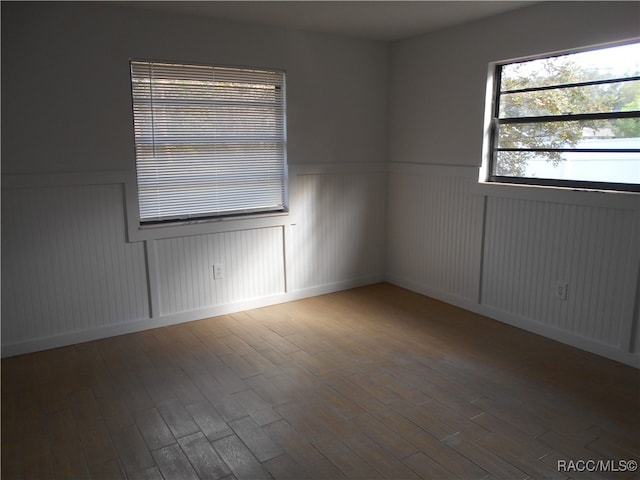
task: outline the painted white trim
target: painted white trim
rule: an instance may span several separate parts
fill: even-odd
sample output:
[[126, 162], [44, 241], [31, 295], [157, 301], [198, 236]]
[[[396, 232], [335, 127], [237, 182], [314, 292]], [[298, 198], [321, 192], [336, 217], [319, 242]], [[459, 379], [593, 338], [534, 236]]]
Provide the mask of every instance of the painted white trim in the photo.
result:
[[388, 164], [384, 162], [351, 162], [347, 163], [334, 163], [312, 164], [289, 164], [289, 172], [290, 176], [305, 175], [315, 175], [343, 173], [386, 173], [388, 170]]
[[292, 228], [295, 225], [284, 225], [282, 234], [283, 242], [283, 258], [284, 286], [284, 290], [287, 294], [291, 291], [292, 277], [292, 265], [294, 256], [292, 250], [294, 247]]
[[[521, 185], [490, 182], [477, 182], [472, 189], [472, 194], [480, 196], [506, 198], [564, 204], [632, 210], [640, 210], [640, 194], [635, 192], [609, 191], [603, 191], [534, 185]], [[414, 175], [457, 176], [472, 178], [477, 181], [479, 174], [480, 167], [475, 166], [409, 163], [405, 162], [390, 162], [389, 167], [389, 173], [402, 173]]]
[[144, 242], [145, 252], [145, 264], [147, 276], [149, 309], [149, 314], [151, 318], [155, 318], [161, 315], [159, 278], [157, 264], [158, 266], [157, 246], [155, 240], [149, 240]]
[[342, 281], [287, 293], [278, 294], [231, 303], [212, 306], [207, 308], [120, 323], [92, 329], [80, 330], [52, 336], [37, 338], [22, 342], [2, 345], [1, 357], [4, 358], [49, 349], [62, 347], [132, 333], [214, 317], [298, 300], [378, 283], [384, 280], [381, 274], [360, 278]]
[[478, 167], [474, 166], [418, 163], [398, 162], [391, 162], [389, 165], [389, 173], [401, 173], [413, 175], [453, 176], [477, 179], [478, 171]]
[[640, 248], [633, 248], [633, 245], [640, 246], [640, 207], [636, 212], [633, 222], [633, 227], [630, 242], [631, 247], [625, 274], [625, 286], [622, 305], [622, 320], [618, 340], [620, 348], [631, 352], [635, 350], [635, 354], [640, 357], [640, 350], [638, 345], [634, 345], [635, 341], [635, 329], [640, 328], [636, 314], [636, 308], [640, 308], [640, 285], [638, 285], [640, 271]]
[[[129, 219], [128, 224], [129, 242], [146, 241], [220, 233], [284, 226], [288, 223], [289, 212], [267, 213], [254, 216], [238, 218], [224, 218], [212, 220], [203, 220], [177, 224], [157, 225], [145, 227], [140, 227], [137, 222], [137, 217], [133, 224]], [[132, 214], [128, 212], [126, 217], [131, 220]]]
[[632, 210], [640, 209], [640, 194], [633, 192], [603, 191], [532, 185], [520, 185], [489, 182], [475, 184], [473, 191], [474, 194], [490, 197], [496, 197], [545, 202], [549, 203], [568, 204], [593, 207], [599, 207]]
[[437, 288], [435, 288], [424, 283], [415, 281], [408, 278], [396, 275], [387, 275], [386, 281], [392, 284], [400, 287], [458, 307], [478, 314], [477, 309], [479, 305], [474, 299], [452, 294]]
[[91, 185], [125, 184], [132, 172], [124, 170], [108, 170], [106, 171], [68, 172], [48, 173], [2, 174], [2, 189], [40, 188]]
[[[187, 223], [162, 225], [141, 227], [139, 223], [135, 172], [131, 170], [100, 171], [10, 174], [2, 174], [2, 188], [12, 189], [27, 188], [39, 188], [109, 184], [123, 184], [125, 191], [125, 204], [127, 228], [127, 238], [129, 242], [135, 242], [207, 234], [229, 232], [254, 229], [285, 226], [295, 221], [289, 212], [268, 213], [236, 218], [227, 218]], [[319, 175], [341, 173], [386, 173], [388, 169], [385, 162], [351, 162], [345, 163], [310, 164], [288, 165], [290, 182], [295, 182], [295, 177], [301, 175]]]
[[[2, 188], [26, 188], [68, 186], [127, 183], [132, 180], [135, 186], [135, 172], [131, 170], [105, 170], [101, 171], [65, 172], [33, 173], [2, 173]], [[331, 174], [336, 173], [387, 173], [389, 164], [382, 162], [349, 162], [347, 163], [324, 163], [302, 164], [288, 164], [289, 175]]]
[[476, 313], [483, 315], [501, 322], [545, 337], [576, 348], [640, 369], [640, 355], [625, 351], [614, 345], [608, 345], [572, 332], [568, 332], [549, 325], [545, 325], [527, 318], [522, 317], [505, 312], [485, 305], [481, 305]]
[[508, 313], [501, 310], [477, 303], [470, 299], [453, 295], [433, 288], [425, 284], [396, 276], [388, 276], [387, 281], [401, 287], [489, 318], [559, 342], [640, 369], [640, 354], [626, 351], [614, 345], [605, 344], [583, 336], [534, 321], [530, 319]]

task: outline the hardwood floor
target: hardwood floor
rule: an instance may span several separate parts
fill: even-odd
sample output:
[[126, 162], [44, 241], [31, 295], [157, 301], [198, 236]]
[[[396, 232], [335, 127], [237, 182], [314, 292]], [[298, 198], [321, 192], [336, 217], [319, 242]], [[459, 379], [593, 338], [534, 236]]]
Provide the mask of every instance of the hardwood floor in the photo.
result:
[[[640, 461], [640, 371], [630, 368], [384, 283], [325, 296], [2, 360], [2, 478], [183, 479], [414, 478], [511, 479], [542, 478], [639, 478], [624, 462]], [[601, 460], [608, 471], [559, 471], [558, 464]], [[594, 463], [574, 463], [574, 469], [594, 470]]]

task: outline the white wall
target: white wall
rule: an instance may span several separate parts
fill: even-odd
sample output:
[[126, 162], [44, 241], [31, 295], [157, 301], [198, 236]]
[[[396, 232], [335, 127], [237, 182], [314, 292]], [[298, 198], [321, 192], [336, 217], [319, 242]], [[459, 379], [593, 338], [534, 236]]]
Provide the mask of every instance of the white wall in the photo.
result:
[[[392, 46], [389, 212], [387, 276], [391, 281], [500, 320], [633, 365], [640, 366], [637, 326], [638, 276], [640, 269], [640, 200], [637, 195], [568, 192], [522, 187], [478, 187], [477, 182], [482, 150], [485, 88], [489, 62], [615, 41], [639, 36], [640, 12], [636, 2], [546, 2], [495, 17], [397, 43]], [[569, 285], [567, 301], [554, 298], [555, 282], [566, 281]]]
[[133, 145], [129, 71], [129, 58], [154, 59], [285, 69], [287, 73], [289, 159], [291, 163], [374, 162], [387, 161], [387, 105], [386, 101], [388, 48], [384, 43], [359, 41], [298, 31], [262, 27], [86, 2], [7, 2], [2, 5], [2, 116], [10, 121], [3, 122], [2, 161], [3, 173], [68, 172], [107, 170], [128, 170], [132, 168]]
[[[387, 107], [389, 46], [384, 43], [160, 13], [92, 2], [63, 3], [2, 2], [2, 355], [9, 355], [184, 321], [380, 281], [384, 272], [385, 211], [388, 111]], [[127, 231], [129, 206], [126, 195], [135, 170], [129, 72], [131, 58], [276, 68], [286, 70], [288, 87], [288, 156], [290, 167], [290, 214], [252, 221], [215, 223], [160, 235], [153, 239], [129, 243], [126, 238], [143, 238]], [[213, 280], [212, 264], [225, 263], [225, 279]]]

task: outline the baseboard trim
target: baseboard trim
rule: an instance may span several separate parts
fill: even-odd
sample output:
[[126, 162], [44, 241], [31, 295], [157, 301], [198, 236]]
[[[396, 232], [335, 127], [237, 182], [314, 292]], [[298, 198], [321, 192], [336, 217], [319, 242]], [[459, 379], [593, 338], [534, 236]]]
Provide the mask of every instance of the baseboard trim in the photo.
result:
[[524, 318], [475, 302], [469, 298], [452, 294], [409, 279], [393, 275], [373, 275], [365, 277], [326, 284], [288, 292], [185, 312], [169, 314], [110, 325], [91, 329], [69, 332], [58, 335], [33, 339], [26, 341], [2, 345], [2, 358], [56, 348], [173, 325], [289, 302], [350, 289], [386, 281], [398, 286], [510, 325], [621, 363], [640, 369], [640, 356], [609, 345]]
[[1, 345], [1, 357], [4, 358], [82, 343], [173, 325], [269, 306], [368, 285], [384, 281], [383, 275], [374, 275], [364, 277], [321, 285], [299, 290], [231, 303], [218, 305], [186, 312], [174, 313], [119, 323], [102, 327], [75, 331], [57, 335], [32, 339], [27, 341]]
[[390, 283], [406, 289], [441, 301], [475, 313], [481, 313], [477, 311], [478, 304], [471, 299], [463, 296], [457, 295], [438, 289], [432, 287], [426, 284], [403, 277], [394, 275], [388, 275], [385, 280]]
[[625, 351], [618, 347], [604, 343], [566, 331], [523, 317], [506, 312], [487, 305], [480, 304], [469, 298], [451, 294], [432, 287], [428, 285], [399, 276], [389, 275], [385, 280], [395, 285], [478, 314], [492, 319], [579, 349], [640, 369], [640, 355]]

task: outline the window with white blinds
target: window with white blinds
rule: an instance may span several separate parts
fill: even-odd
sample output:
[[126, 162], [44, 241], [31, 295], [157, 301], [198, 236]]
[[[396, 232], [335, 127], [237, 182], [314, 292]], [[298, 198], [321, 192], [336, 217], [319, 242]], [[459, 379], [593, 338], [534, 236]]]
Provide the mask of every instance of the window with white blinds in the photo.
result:
[[139, 212], [141, 223], [176, 221], [263, 212], [285, 211], [287, 202], [285, 79], [283, 72], [253, 69], [138, 61], [131, 61], [131, 74]]

